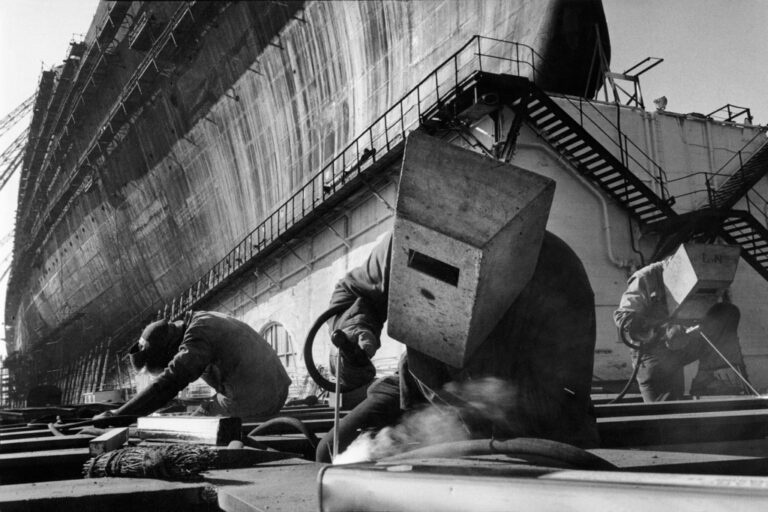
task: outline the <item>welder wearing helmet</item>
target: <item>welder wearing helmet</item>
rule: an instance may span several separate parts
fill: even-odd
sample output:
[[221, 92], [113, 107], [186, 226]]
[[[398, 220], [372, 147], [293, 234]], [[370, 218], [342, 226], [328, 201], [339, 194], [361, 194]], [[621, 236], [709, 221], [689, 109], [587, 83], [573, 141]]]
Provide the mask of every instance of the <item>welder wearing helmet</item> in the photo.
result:
[[137, 343], [131, 347], [129, 355], [134, 369], [146, 371], [157, 376], [150, 385], [118, 409], [104, 413], [96, 418], [114, 415], [143, 415], [151, 413], [163, 406], [190, 383], [201, 377], [208, 384], [216, 390], [216, 396], [202, 404], [194, 414], [216, 416], [225, 415], [260, 420], [274, 416], [285, 403], [291, 381], [275, 351], [258, 333], [245, 323], [222, 313], [201, 311], [188, 314], [184, 321], [156, 321], [146, 327]]
[[[663, 275], [666, 260], [647, 265], [633, 274], [614, 314], [614, 320], [622, 335], [640, 349], [632, 349], [632, 360], [637, 369], [636, 379], [644, 402], [651, 402], [682, 399], [684, 391], [684, 366], [698, 360], [699, 364], [698, 372], [691, 384], [690, 395], [743, 394], [743, 388], [740, 379], [692, 326], [690, 322], [677, 321], [669, 315]], [[742, 374], [746, 375], [737, 333], [740, 314], [738, 307], [726, 301], [713, 304], [707, 313], [696, 324], [718, 349]]]
[[[548, 232], [544, 235], [533, 275], [495, 327], [461, 368], [455, 368], [409, 347], [401, 360], [398, 374], [378, 380], [368, 387], [367, 398], [342, 419], [339, 425], [339, 454], [343, 451], [363, 429], [378, 429], [395, 424], [404, 413], [424, 405], [451, 403], [456, 397], [450, 392], [458, 384], [493, 377], [505, 382], [514, 397], [504, 405], [504, 419], [500, 424], [463, 417], [471, 436], [478, 438], [535, 437], [564, 442], [583, 447], [596, 447], [599, 441], [590, 398], [595, 339], [595, 316], [594, 295], [582, 263], [570, 247], [558, 237]], [[379, 336], [387, 316], [392, 247], [392, 238], [391, 234], [376, 246], [364, 265], [350, 271], [335, 287], [330, 306], [347, 305], [350, 309], [330, 322], [332, 330], [341, 329], [371, 358], [380, 346]], [[365, 385], [376, 373], [372, 364], [354, 365], [354, 358], [345, 358], [342, 350], [339, 379], [347, 385]], [[334, 432], [330, 432], [321, 441], [315, 454], [318, 461], [329, 462]]]

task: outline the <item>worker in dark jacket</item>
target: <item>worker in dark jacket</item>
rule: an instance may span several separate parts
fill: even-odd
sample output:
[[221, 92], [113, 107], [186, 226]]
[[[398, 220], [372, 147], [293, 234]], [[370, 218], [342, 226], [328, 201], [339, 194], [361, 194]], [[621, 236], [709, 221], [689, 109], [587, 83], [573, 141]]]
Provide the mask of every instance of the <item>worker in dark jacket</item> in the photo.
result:
[[631, 350], [632, 361], [637, 368], [636, 379], [642, 396], [645, 402], [676, 400], [683, 398], [684, 386], [683, 366], [699, 360], [699, 368], [692, 382], [690, 391], [691, 395], [742, 394], [744, 389], [741, 381], [725, 360], [712, 349], [698, 331], [686, 332], [695, 324], [700, 325], [701, 332], [711, 340], [725, 358], [739, 370], [743, 377], [746, 373], [737, 333], [740, 313], [736, 306], [728, 302], [721, 302], [713, 305], [702, 319], [687, 322], [675, 320], [669, 316], [663, 278], [664, 260], [647, 265], [633, 274], [614, 314], [614, 320], [622, 335], [641, 350]]
[[[343, 451], [363, 429], [379, 429], [397, 422], [404, 412], [428, 404], [456, 404], [462, 401], [451, 392], [457, 384], [492, 377], [505, 381], [513, 397], [504, 404], [504, 421], [490, 424], [486, 421], [474, 422], [470, 416], [462, 418], [473, 437], [537, 437], [569, 443], [583, 447], [595, 447], [599, 442], [590, 398], [595, 332], [594, 296], [585, 271], [578, 257], [561, 239], [547, 232], [544, 236], [536, 267], [532, 277], [508, 310], [463, 368], [454, 368], [409, 347], [402, 358], [398, 374], [378, 380], [368, 388], [367, 398], [347, 415], [339, 424], [339, 454]], [[376, 247], [364, 265], [349, 272], [336, 286], [331, 299], [331, 306], [346, 304], [351, 308], [332, 322], [332, 329], [340, 329], [371, 357], [380, 346], [379, 337], [386, 317], [392, 240], [390, 235]], [[346, 385], [363, 384], [375, 373], [372, 364], [353, 366], [342, 350], [340, 378]], [[329, 462], [333, 435], [332, 431], [324, 437], [317, 449], [317, 461]]]
[[196, 312], [187, 315], [186, 320], [170, 322], [163, 320], [153, 322], [144, 329], [140, 339], [130, 350], [131, 363], [137, 371], [144, 370], [158, 377], [149, 386], [119, 408], [96, 418], [112, 415], [146, 415], [162, 407], [190, 383], [201, 377], [209, 385], [216, 390], [216, 396], [201, 405], [194, 414], [216, 416], [236, 416], [258, 421], [269, 418], [277, 414], [285, 402], [291, 381], [276, 353], [268, 343], [247, 324], [229, 316], [215, 312]]

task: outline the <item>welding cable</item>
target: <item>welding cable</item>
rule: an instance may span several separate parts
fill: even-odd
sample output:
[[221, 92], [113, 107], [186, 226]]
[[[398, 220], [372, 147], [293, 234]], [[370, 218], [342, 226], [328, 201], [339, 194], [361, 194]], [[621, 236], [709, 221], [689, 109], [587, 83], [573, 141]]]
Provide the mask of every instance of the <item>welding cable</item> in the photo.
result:
[[502, 454], [526, 460], [534, 459], [528, 462], [561, 465], [582, 469], [615, 471], [617, 467], [608, 461], [590, 452], [568, 444], [555, 441], [537, 438], [525, 438], [521, 437], [506, 440], [484, 439], [470, 440], [437, 444], [420, 448], [378, 460], [377, 463], [400, 462], [411, 459], [438, 458], [454, 458], [470, 456]]
[[623, 398], [629, 390], [637, 376], [642, 359], [643, 351], [642, 353], [643, 346], [642, 342], [636, 345], [630, 343], [626, 338], [625, 330], [619, 327], [618, 332], [620, 338], [624, 343], [626, 345], [632, 348], [636, 347], [635, 349], [637, 352], [636, 361], [634, 365], [633, 371], [623, 388], [618, 395], [606, 404], [613, 404], [618, 402], [623, 399]]
[[246, 437], [250, 441], [260, 444], [257, 440], [252, 439], [252, 436], [262, 435], [275, 425], [286, 425], [294, 428], [305, 436], [308, 441], [311, 445], [313, 450], [317, 448], [318, 440], [314, 433], [299, 419], [285, 416], [273, 418], [262, 423], [249, 432]]
[[[320, 373], [315, 364], [312, 352], [316, 335], [320, 328], [331, 318], [346, 311], [350, 307], [347, 305], [337, 305], [327, 310], [320, 315], [312, 326], [307, 334], [304, 346], [303, 354], [306, 367], [309, 374], [315, 382], [323, 389], [333, 393], [336, 389], [336, 383], [328, 380]], [[340, 384], [340, 392], [343, 393], [357, 389], [357, 386], [351, 386]], [[337, 374], [340, 369], [336, 368]]]

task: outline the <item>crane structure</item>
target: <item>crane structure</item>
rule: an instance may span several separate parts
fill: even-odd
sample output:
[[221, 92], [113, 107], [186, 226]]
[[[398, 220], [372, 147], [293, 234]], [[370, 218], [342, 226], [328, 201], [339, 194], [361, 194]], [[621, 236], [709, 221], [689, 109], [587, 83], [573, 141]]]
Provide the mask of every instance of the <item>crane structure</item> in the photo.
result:
[[[29, 128], [25, 128], [0, 154], [0, 191], [4, 188], [16, 170], [21, 164], [23, 157], [23, 152], [29, 133]], [[34, 104], [35, 95], [32, 95], [14, 109], [0, 120], [0, 138], [26, 118], [31, 111]]]

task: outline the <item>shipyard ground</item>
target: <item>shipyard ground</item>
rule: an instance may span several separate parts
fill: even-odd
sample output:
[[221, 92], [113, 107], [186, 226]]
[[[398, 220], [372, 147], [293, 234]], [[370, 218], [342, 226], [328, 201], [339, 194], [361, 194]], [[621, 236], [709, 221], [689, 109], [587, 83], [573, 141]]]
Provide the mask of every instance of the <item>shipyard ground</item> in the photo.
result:
[[[611, 404], [598, 402], [596, 407], [603, 447], [589, 451], [616, 466], [616, 470], [598, 471], [554, 465], [549, 461], [501, 454], [437, 459], [415, 459], [385, 463], [365, 463], [343, 466], [329, 466], [309, 461], [313, 450], [304, 436], [282, 426], [254, 439], [279, 452], [266, 457], [246, 448], [239, 467], [207, 471], [201, 482], [187, 483], [148, 479], [108, 478], [80, 479], [82, 465], [89, 457], [89, 435], [57, 436], [42, 424], [33, 421], [0, 427], [0, 511], [57, 509], [62, 510], [173, 510], [280, 511], [331, 510], [508, 510], [512, 507], [538, 510], [568, 503], [571, 510], [600, 510], [621, 499], [622, 510], [641, 510], [651, 500], [663, 509], [698, 510], [727, 506], [740, 510], [763, 509], [768, 495], [768, 403], [762, 398], [731, 397], [651, 404], [635, 403]], [[333, 412], [324, 406], [284, 408], [283, 415], [297, 418], [319, 435], [329, 430]], [[244, 436], [258, 424], [244, 424]]]

